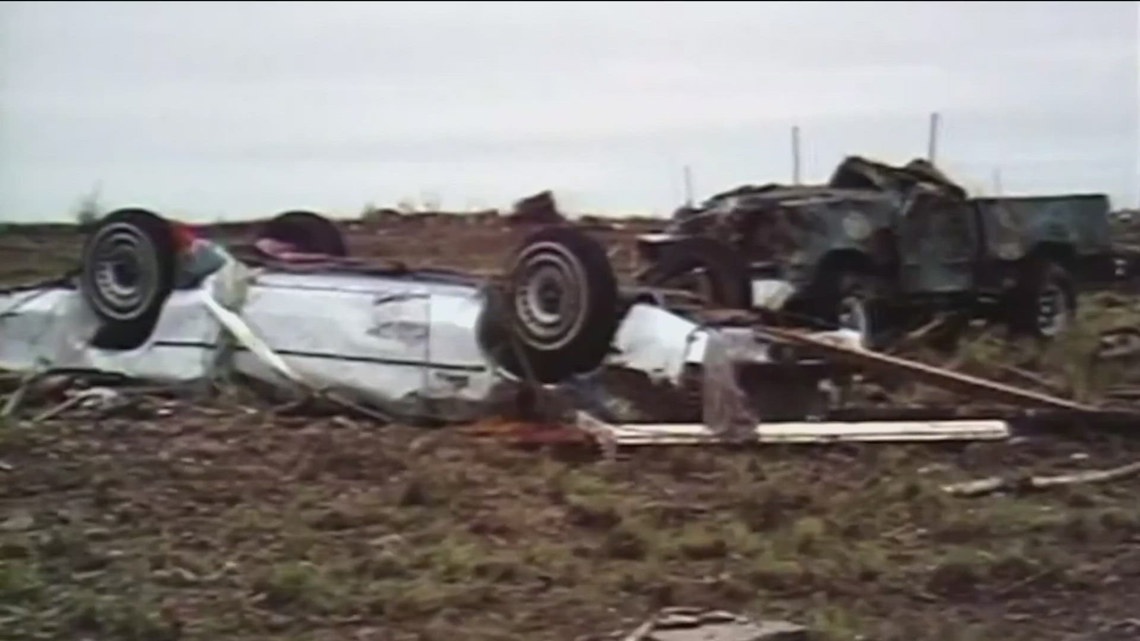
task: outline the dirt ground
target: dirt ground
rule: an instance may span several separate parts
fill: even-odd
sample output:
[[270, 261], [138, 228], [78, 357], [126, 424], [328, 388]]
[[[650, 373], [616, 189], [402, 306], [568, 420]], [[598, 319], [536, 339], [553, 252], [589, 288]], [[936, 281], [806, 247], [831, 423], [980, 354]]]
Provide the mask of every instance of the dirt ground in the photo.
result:
[[[709, 606], [806, 624], [826, 640], [1105, 641], [1140, 637], [1140, 477], [1027, 494], [958, 498], [943, 493], [939, 484], [1001, 473], [1050, 472], [1106, 467], [1140, 459], [1140, 440], [1104, 435], [1024, 438], [997, 444], [787, 446], [737, 450], [686, 448], [643, 450], [611, 463], [569, 450], [524, 451], [460, 432], [374, 425], [357, 418], [291, 415], [237, 388], [206, 400], [151, 396], [107, 416], [72, 415], [31, 423], [35, 405], [0, 427], [0, 639], [174, 640], [179, 639], [574, 641], [610, 638], [665, 604]], [[445, 266], [491, 270], [523, 232], [445, 218], [352, 229], [353, 252]], [[80, 238], [76, 232], [10, 229], [0, 234], [0, 284], [36, 279], [71, 266]], [[1071, 351], [1041, 357], [979, 337], [960, 348], [955, 363], [1029, 362], [1065, 392], [1094, 397], [1125, 374], [1079, 368]], [[629, 230], [597, 233], [612, 246], [614, 263], [629, 266]], [[1136, 306], [1136, 301], [1115, 299], [1085, 311], [1087, 323]]]

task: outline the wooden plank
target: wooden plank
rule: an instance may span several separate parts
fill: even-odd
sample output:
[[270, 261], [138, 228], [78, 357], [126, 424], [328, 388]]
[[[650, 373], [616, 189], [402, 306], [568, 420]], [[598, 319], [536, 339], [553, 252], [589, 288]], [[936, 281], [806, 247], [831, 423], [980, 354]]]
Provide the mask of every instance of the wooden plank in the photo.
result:
[[1100, 408], [984, 379], [881, 353], [848, 348], [798, 331], [771, 327], [755, 329], [760, 338], [771, 341], [793, 343], [809, 347], [833, 358], [846, 361], [865, 370], [902, 375], [938, 387], [977, 396], [986, 396], [995, 400], [1024, 406], [1053, 408], [1092, 413], [1098, 412]]
[[[828, 422], [789, 422], [760, 424], [755, 429], [755, 442], [763, 444], [792, 443], [864, 442], [919, 442], [961, 440], [1003, 440], [1010, 436], [1008, 423], [1000, 420], [949, 420], [943, 421]], [[729, 438], [701, 424], [632, 424], [610, 425], [584, 413], [579, 413], [578, 423], [596, 437], [605, 432], [604, 440], [610, 446], [656, 445], [718, 443], [730, 442]]]

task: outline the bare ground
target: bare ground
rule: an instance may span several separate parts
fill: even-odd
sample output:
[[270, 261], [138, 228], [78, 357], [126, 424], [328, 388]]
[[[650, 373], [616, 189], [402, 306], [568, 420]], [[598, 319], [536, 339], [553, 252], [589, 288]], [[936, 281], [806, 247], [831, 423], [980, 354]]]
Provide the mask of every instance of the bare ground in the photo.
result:
[[[341, 417], [286, 416], [238, 391], [207, 401], [148, 398], [127, 415], [10, 422], [0, 427], [0, 639], [472, 639], [585, 640], [627, 629], [662, 604], [705, 605], [807, 623], [825, 639], [911, 640], [1120, 640], [1140, 637], [1140, 478], [1025, 495], [956, 499], [940, 491], [939, 483], [1005, 472], [1085, 469], [1140, 459], [1140, 441], [1093, 435], [1079, 439], [1039, 438], [1000, 444], [794, 447], [738, 450], [685, 448], [639, 451], [610, 464], [570, 450], [522, 451], [452, 430], [381, 427]], [[493, 267], [518, 233], [445, 221], [352, 234], [354, 251], [467, 268]], [[0, 237], [2, 280], [26, 280], [69, 265], [79, 237], [12, 233]], [[975, 342], [961, 356], [962, 363], [998, 358]], [[617, 261], [629, 244], [609, 233]], [[1064, 374], [1072, 369], [1045, 359], [1039, 366]]]

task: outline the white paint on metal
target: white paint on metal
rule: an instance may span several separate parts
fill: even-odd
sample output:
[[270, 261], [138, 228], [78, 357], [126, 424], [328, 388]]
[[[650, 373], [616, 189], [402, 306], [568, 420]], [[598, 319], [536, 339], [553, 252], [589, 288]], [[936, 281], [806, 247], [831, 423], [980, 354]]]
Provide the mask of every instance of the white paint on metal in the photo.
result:
[[[222, 368], [276, 385], [340, 390], [383, 408], [418, 403], [413, 412], [454, 421], [477, 419], [498, 386], [512, 382], [484, 353], [475, 331], [486, 302], [479, 280], [458, 277], [450, 281], [428, 276], [327, 273], [258, 272], [232, 260], [194, 289], [172, 292], [151, 337], [137, 349], [123, 351], [94, 348], [90, 343], [100, 324], [77, 290], [59, 287], [0, 295], [0, 368], [16, 371], [40, 371], [51, 368], [89, 369], [160, 382], [191, 382], [213, 378]], [[620, 323], [607, 366], [639, 370], [653, 378], [678, 382], [686, 364], [701, 364], [709, 329], [654, 305], [641, 303], [634, 305]], [[422, 401], [443, 401], [448, 405], [447, 416], [434, 416]], [[758, 358], [763, 358], [764, 347], [758, 344]]]

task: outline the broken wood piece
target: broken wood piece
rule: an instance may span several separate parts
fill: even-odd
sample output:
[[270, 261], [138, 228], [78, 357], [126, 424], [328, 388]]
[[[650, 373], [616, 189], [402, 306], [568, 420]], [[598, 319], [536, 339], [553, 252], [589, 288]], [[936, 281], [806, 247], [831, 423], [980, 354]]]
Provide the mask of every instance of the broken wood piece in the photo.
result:
[[1097, 360], [1117, 360], [1135, 357], [1140, 354], [1140, 330], [1130, 327], [1126, 327], [1103, 332], [1098, 341], [1098, 346], [1095, 356]]
[[315, 392], [318, 399], [324, 399], [332, 403], [357, 414], [367, 417], [384, 424], [389, 424], [393, 422], [393, 417], [387, 413], [377, 409], [359, 403], [335, 391], [326, 389]]
[[5, 373], [0, 373], [0, 392], [12, 392], [19, 388], [26, 376], [14, 373], [3, 372]]
[[1117, 386], [1119, 387], [1110, 388], [1105, 394], [1107, 397], [1118, 400], [1133, 401], [1140, 400], [1140, 387], [1130, 386]]
[[643, 641], [653, 632], [655, 621], [655, 617], [652, 617], [641, 624], [625, 636], [623, 637], [621, 641]]
[[995, 400], [1026, 406], [1050, 407], [1092, 413], [1099, 411], [1097, 407], [976, 377], [910, 360], [875, 352], [850, 349], [799, 331], [781, 328], [768, 327], [755, 329], [757, 336], [767, 340], [796, 344], [815, 349], [834, 358], [844, 360], [864, 370], [905, 376], [935, 386], [976, 396], [988, 396]]
[[43, 411], [35, 416], [31, 420], [32, 423], [38, 423], [55, 417], [82, 404], [89, 397], [82, 394], [76, 394], [54, 406]]
[[[755, 427], [751, 441], [762, 444], [775, 444], [849, 442], [920, 442], [958, 440], [1003, 440], [1010, 436], [1008, 424], [1001, 420], [951, 420], [945, 421], [846, 422], [802, 422], [764, 423]], [[731, 439], [702, 424], [629, 424], [611, 425], [592, 417], [579, 414], [578, 427], [591, 434], [598, 435], [617, 446], [654, 445], [690, 445], [741, 442], [737, 439]]]
[[0, 412], [0, 418], [13, 416], [19, 409], [28, 395], [42, 382], [54, 376], [64, 376], [59, 387], [61, 389], [71, 384], [73, 380], [68, 374], [66, 370], [54, 369], [49, 369], [44, 371], [34, 372], [29, 372], [21, 376], [18, 387], [9, 396]]
[[1001, 371], [1017, 378], [1024, 383], [1036, 386], [1047, 391], [1051, 394], [1057, 394], [1062, 392], [1060, 386], [1040, 375], [1012, 365], [1000, 364], [998, 367]]
[[617, 443], [610, 425], [584, 411], [577, 411], [576, 416], [576, 426], [591, 436], [598, 445], [605, 460], [610, 461], [617, 459]]
[[920, 343], [936, 330], [947, 325], [950, 315], [943, 314], [936, 317], [925, 324], [905, 335], [889, 348], [889, 353], [896, 354], [903, 352], [912, 347]]
[[1030, 491], [1047, 489], [1053, 487], [1087, 483], [1106, 482], [1140, 474], [1140, 460], [1123, 466], [1101, 470], [1094, 470], [1051, 476], [1005, 477], [993, 477], [945, 485], [942, 489], [953, 496], [974, 497], [1002, 491]]
[[684, 607], [664, 608], [623, 637], [621, 641], [808, 641], [808, 628], [787, 621], [773, 620], [756, 620], [728, 612]]
[[17, 387], [6, 400], [2, 409], [0, 409], [0, 418], [6, 418], [15, 414], [28, 391], [40, 375], [32, 372], [21, 377], [20, 382]]

